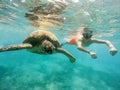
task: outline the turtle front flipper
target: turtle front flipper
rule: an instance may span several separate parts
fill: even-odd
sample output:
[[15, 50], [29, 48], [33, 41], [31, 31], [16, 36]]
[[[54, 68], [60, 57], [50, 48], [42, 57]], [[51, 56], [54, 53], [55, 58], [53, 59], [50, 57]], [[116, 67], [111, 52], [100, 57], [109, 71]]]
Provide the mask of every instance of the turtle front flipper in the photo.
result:
[[31, 48], [33, 46], [31, 44], [23, 43], [25, 44], [14, 45], [6, 47], [0, 48], [0, 52], [10, 51], [23, 49]]
[[57, 48], [56, 51], [60, 53], [62, 53], [68, 57], [71, 63], [72, 61], [72, 63], [75, 62], [75, 59], [73, 55], [72, 55], [67, 51], [61, 48]]

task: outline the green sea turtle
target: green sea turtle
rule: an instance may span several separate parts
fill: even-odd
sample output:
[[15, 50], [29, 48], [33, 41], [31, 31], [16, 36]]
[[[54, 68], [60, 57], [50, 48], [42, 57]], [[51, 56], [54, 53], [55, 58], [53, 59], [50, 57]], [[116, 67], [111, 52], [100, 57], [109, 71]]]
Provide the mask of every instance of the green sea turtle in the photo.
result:
[[22, 44], [9, 46], [7, 47], [0, 48], [0, 52], [9, 51], [13, 50], [26, 49], [31, 52], [33, 53], [42, 54], [51, 54], [55, 53], [59, 52], [57, 53], [62, 53], [68, 57], [71, 62], [74, 62], [75, 60], [75, 58], [67, 51], [61, 48], [61, 46], [56, 36], [52, 33], [48, 31], [41, 30], [37, 30], [35, 31], [34, 31], [24, 40]]

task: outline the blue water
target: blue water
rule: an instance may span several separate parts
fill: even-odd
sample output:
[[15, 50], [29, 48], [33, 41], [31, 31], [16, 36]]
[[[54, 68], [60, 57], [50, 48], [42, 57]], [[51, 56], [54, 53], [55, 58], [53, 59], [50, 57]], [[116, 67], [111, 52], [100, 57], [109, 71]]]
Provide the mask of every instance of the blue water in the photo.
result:
[[[62, 42], [66, 37], [72, 33], [76, 32], [76, 29], [81, 25], [89, 25], [95, 32], [103, 34], [103, 33], [107, 34], [111, 34], [114, 36], [107, 36], [99, 37], [97, 38], [110, 40], [115, 46], [118, 50], [118, 52], [115, 56], [111, 56], [108, 48], [106, 45], [102, 45], [94, 44], [87, 48], [97, 53], [98, 57], [96, 60], [92, 59], [89, 55], [78, 50], [75, 46], [71, 45], [66, 45], [62, 47], [66, 49], [74, 55], [76, 59], [76, 63], [70, 63], [67, 57], [62, 54], [57, 53], [52, 55], [40, 55], [31, 53], [24, 50], [5, 52], [0, 53], [0, 90], [119, 90], [120, 88], [120, 52], [119, 54], [120, 48], [120, 11], [119, 13], [120, 5], [120, 0], [72, 0], [80, 2], [75, 3], [70, 0], [66, 0], [68, 4], [67, 11], [61, 15], [67, 18], [62, 27], [57, 27], [51, 30], [58, 38]], [[23, 7], [15, 0], [15, 3], [19, 5], [16, 7], [7, 0], [0, 0], [0, 3], [4, 3], [6, 5], [10, 5], [11, 7], [7, 6], [3, 9], [0, 9], [0, 18], [5, 19], [5, 21], [0, 21], [0, 47], [21, 43], [28, 34], [33, 31], [39, 28], [33, 26], [29, 22], [24, 16], [24, 13], [28, 11]], [[86, 11], [81, 12], [81, 9], [83, 9]], [[113, 30], [116, 32], [111, 33], [111, 30]]]

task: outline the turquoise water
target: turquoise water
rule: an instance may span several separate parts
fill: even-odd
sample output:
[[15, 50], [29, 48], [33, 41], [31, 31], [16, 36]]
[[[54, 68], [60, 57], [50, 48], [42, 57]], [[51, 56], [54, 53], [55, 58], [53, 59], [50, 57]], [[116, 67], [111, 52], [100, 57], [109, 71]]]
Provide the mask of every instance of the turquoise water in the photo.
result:
[[[98, 38], [110, 40], [115, 46], [118, 50], [118, 53], [114, 56], [110, 56], [108, 46], [102, 45], [94, 44], [87, 48], [97, 53], [98, 57], [96, 60], [92, 59], [89, 55], [78, 50], [75, 46], [70, 45], [66, 45], [62, 48], [66, 49], [74, 55], [76, 59], [76, 63], [70, 63], [67, 57], [59, 53], [51, 55], [40, 55], [31, 53], [24, 50], [17, 51], [5, 52], [0, 53], [0, 90], [119, 90], [120, 88], [120, 52], [119, 54], [120, 48], [120, 11], [119, 13], [120, 5], [120, 0], [72, 0], [80, 2], [75, 3], [70, 0], [67, 1], [68, 6], [65, 13], [61, 15], [67, 18], [62, 27], [57, 27], [51, 30], [58, 38], [62, 43], [64, 38], [71, 34], [75, 32], [77, 28], [81, 25], [89, 25], [96, 32], [100, 34], [104, 34], [106, 35], [111, 34], [114, 36], [108, 36], [98, 37]], [[7, 5], [5, 9], [0, 9], [0, 47], [21, 43], [28, 34], [39, 28], [31, 26], [28, 20], [24, 17], [24, 13], [28, 11], [24, 7], [20, 6], [17, 0], [13, 1], [19, 6], [15, 7], [12, 3], [9, 3], [9, 0], [0, 0], [0, 3]], [[1, 20], [2, 17], [2, 22]]]

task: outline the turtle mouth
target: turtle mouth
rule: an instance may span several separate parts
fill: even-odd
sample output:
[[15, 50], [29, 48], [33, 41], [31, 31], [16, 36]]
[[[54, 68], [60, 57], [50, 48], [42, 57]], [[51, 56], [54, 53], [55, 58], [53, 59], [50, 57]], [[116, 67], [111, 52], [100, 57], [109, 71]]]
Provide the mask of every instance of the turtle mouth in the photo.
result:
[[43, 47], [44, 51], [49, 54], [52, 54], [53, 52], [53, 50], [49, 47]]
[[45, 52], [49, 54], [52, 54], [54, 50], [55, 46], [54, 48], [54, 45], [49, 41], [46, 40], [42, 42], [42, 47]]

